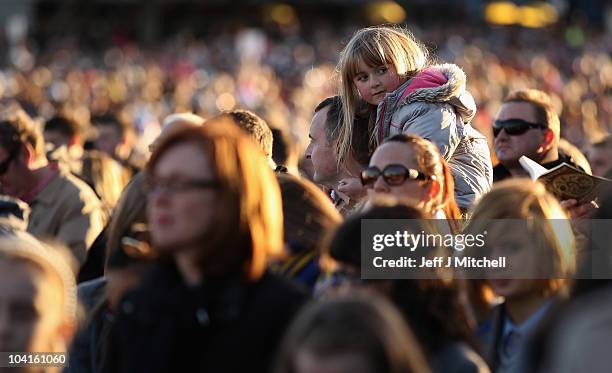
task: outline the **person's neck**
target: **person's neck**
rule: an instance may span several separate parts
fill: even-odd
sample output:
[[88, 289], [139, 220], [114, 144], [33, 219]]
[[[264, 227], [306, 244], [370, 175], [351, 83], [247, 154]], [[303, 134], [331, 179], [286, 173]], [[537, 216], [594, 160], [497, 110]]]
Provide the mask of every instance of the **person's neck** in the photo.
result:
[[519, 325], [523, 323], [547, 302], [550, 298], [540, 295], [535, 295], [513, 299], [506, 299], [505, 304], [506, 311], [515, 325]]
[[23, 193], [17, 198], [23, 198], [28, 195], [43, 182], [49, 178], [55, 171], [50, 167], [46, 159], [42, 160], [39, 160], [32, 163], [28, 166], [28, 172], [23, 173], [22, 177]]
[[361, 171], [363, 167], [355, 160], [351, 156], [346, 164], [339, 167], [335, 178], [323, 183], [324, 186], [331, 189], [337, 190], [338, 185], [341, 180], [349, 178], [359, 178]]
[[[512, 163], [508, 165], [504, 165], [509, 172], [513, 177], [522, 177], [529, 176], [525, 169], [523, 168], [518, 161]], [[541, 165], [556, 161], [560, 158], [557, 150], [556, 150], [551, 150], [546, 153], [542, 156], [536, 159], [532, 159]]]
[[176, 264], [186, 284], [190, 286], [194, 286], [198, 285], [202, 282], [203, 276], [202, 270], [198, 265], [195, 255], [198, 249], [192, 248], [183, 248], [174, 256]]

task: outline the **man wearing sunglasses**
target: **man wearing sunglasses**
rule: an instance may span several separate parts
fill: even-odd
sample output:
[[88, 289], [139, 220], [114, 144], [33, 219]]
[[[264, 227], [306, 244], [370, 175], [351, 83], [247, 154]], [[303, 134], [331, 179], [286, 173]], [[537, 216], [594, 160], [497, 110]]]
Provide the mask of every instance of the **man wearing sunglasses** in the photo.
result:
[[29, 116], [16, 105], [0, 110], [0, 192], [21, 199], [29, 205], [31, 210], [27, 228], [28, 232], [38, 236], [52, 238], [69, 246], [76, 258], [82, 263], [85, 259], [87, 250], [103, 227], [105, 216], [100, 202], [91, 188], [81, 180], [58, 168], [57, 164], [48, 162], [45, 153], [43, 136]]
[[524, 155], [550, 169], [564, 162], [574, 164], [569, 157], [560, 154], [558, 148], [560, 136], [560, 121], [552, 106], [549, 96], [541, 91], [529, 89], [516, 91], [509, 94], [504, 101], [497, 115], [493, 125], [494, 143], [494, 150], [499, 163], [494, 169], [494, 181], [499, 181], [511, 177], [524, 177], [528, 175], [519, 163], [519, 158]]

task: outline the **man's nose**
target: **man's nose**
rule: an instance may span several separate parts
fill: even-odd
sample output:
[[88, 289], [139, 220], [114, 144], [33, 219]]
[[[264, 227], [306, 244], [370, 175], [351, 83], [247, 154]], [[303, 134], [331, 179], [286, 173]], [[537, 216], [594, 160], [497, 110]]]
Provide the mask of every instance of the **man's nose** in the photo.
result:
[[307, 147], [304, 155], [306, 159], [311, 159], [312, 153], [312, 143], [310, 143]]
[[508, 140], [509, 136], [506, 132], [504, 128], [501, 128], [497, 135], [496, 137], [495, 135], [495, 141], [502, 140]]

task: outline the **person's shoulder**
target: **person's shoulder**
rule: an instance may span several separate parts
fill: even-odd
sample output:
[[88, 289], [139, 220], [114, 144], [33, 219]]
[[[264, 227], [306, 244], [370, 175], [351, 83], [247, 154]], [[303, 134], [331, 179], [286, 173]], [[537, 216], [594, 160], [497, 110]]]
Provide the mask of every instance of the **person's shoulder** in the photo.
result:
[[67, 197], [74, 198], [78, 198], [86, 202], [99, 200], [96, 195], [92, 188], [84, 181], [70, 173], [61, 171], [58, 174], [57, 181], [60, 186], [60, 190], [61, 194]]
[[97, 304], [99, 299], [104, 295], [106, 287], [107, 282], [105, 277], [101, 277], [85, 282], [78, 285], [77, 292], [79, 301], [85, 306], [88, 310], [92, 308]]
[[297, 282], [268, 271], [264, 275], [257, 284], [256, 287], [261, 293], [276, 297], [282, 295], [286, 297], [297, 299], [306, 299], [310, 297], [310, 290], [303, 285]]
[[490, 370], [483, 358], [464, 342], [454, 342], [446, 345], [436, 354], [436, 358], [432, 365], [434, 365], [434, 371], [440, 371], [456, 373], [488, 373]]

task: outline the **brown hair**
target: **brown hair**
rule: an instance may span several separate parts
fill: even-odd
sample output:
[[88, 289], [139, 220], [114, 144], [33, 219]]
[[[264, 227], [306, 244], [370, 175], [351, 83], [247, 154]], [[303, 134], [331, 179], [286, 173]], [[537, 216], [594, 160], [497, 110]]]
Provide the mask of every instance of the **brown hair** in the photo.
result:
[[272, 157], [273, 137], [272, 132], [266, 121], [251, 111], [240, 109], [225, 112], [220, 116], [228, 116], [234, 123], [247, 132], [264, 154], [267, 157]]
[[207, 245], [206, 255], [202, 250], [199, 264], [206, 275], [226, 275], [230, 271], [241, 271], [248, 280], [256, 280], [263, 276], [269, 257], [282, 255], [283, 245], [283, 233], [281, 199], [278, 184], [271, 169], [262, 153], [247, 135], [231, 121], [223, 117], [218, 117], [207, 121], [200, 127], [181, 129], [162, 139], [156, 147], [146, 168], [147, 174], [151, 176], [160, 158], [172, 147], [178, 144], [193, 143], [200, 147], [210, 161], [213, 172], [219, 185], [217, 203], [211, 207], [216, 224], [207, 231], [202, 238], [203, 245]]
[[554, 196], [548, 192], [543, 184], [526, 178], [513, 178], [495, 184], [491, 191], [484, 195], [474, 208], [466, 232], [485, 232], [495, 219], [517, 219], [528, 220], [528, 228], [539, 247], [547, 248], [553, 251], [553, 261], [551, 270], [559, 279], [551, 278], [544, 286], [544, 291], [556, 292], [566, 283], [565, 279], [572, 275], [575, 269], [575, 244], [572, 229], [569, 223], [567, 214]]
[[418, 342], [396, 308], [383, 298], [372, 293], [355, 293], [349, 297], [330, 299], [309, 305], [295, 319], [285, 336], [276, 369], [276, 373], [297, 373], [296, 361], [299, 351], [306, 351], [318, 357], [324, 358], [353, 353], [363, 357], [373, 372], [402, 373], [429, 372], [426, 361], [423, 355]]
[[328, 230], [333, 228], [342, 221], [342, 217], [333, 205], [328, 196], [310, 181], [287, 174], [278, 174], [277, 176], [280, 186], [283, 204], [284, 224], [285, 240], [290, 247], [305, 250], [315, 249], [319, 252]]
[[16, 103], [12, 103], [7, 107], [0, 109], [0, 144], [8, 151], [12, 150], [15, 146], [19, 147], [23, 145], [30, 144], [34, 150], [36, 158], [45, 157], [44, 139], [40, 129], [25, 111]]
[[440, 184], [440, 191], [439, 196], [432, 206], [429, 207], [427, 212], [432, 213], [439, 209], [443, 211], [449, 221], [451, 228], [457, 232], [459, 228], [458, 223], [461, 217], [459, 209], [455, 200], [454, 191], [454, 180], [450, 168], [445, 160], [440, 154], [438, 149], [434, 144], [427, 140], [416, 135], [402, 133], [389, 138], [383, 143], [395, 142], [404, 143], [412, 147], [416, 155], [416, 160], [419, 167], [427, 176], [435, 178]]
[[516, 102], [526, 102], [532, 104], [535, 110], [538, 122], [544, 124], [554, 132], [556, 140], [555, 145], [557, 144], [560, 136], [560, 120], [554, 109], [549, 95], [542, 91], [534, 89], [523, 89], [509, 93], [504, 100], [503, 103]]

